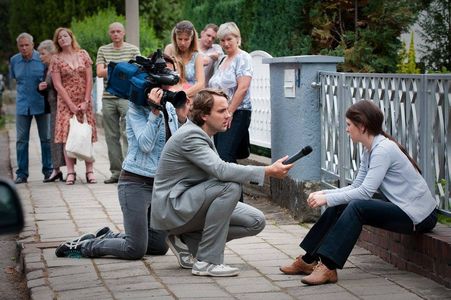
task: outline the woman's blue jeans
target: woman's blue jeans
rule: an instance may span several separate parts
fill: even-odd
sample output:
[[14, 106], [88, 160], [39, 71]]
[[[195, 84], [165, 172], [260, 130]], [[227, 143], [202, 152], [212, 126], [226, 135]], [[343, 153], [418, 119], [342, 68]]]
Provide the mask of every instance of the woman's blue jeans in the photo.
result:
[[125, 233], [120, 233], [108, 234], [106, 238], [102, 239], [93, 239], [83, 243], [81, 250], [83, 256], [88, 257], [99, 257], [109, 255], [125, 259], [141, 259], [145, 254], [156, 255], [164, 255], [168, 251], [168, 247], [165, 241], [167, 234], [165, 231], [161, 231], [150, 228], [150, 212], [153, 186], [146, 183], [130, 182], [119, 179], [118, 190], [119, 200], [123, 216]]
[[406, 234], [411, 234], [415, 232], [427, 232], [434, 228], [437, 221], [436, 212], [432, 212], [425, 220], [415, 226], [409, 216], [397, 206], [390, 202], [379, 200], [354, 200], [347, 204], [327, 208], [302, 241], [300, 245], [309, 255], [316, 256], [323, 256], [334, 262], [338, 268], [343, 268], [345, 263], [358, 239], [364, 224], [394, 232]]

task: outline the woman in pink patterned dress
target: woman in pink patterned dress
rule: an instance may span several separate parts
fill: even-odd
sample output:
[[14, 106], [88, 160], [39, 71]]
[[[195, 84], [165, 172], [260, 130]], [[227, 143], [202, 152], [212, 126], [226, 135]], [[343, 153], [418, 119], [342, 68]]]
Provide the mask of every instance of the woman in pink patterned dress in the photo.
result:
[[[87, 120], [92, 129], [92, 142], [97, 142], [96, 123], [92, 108], [91, 92], [92, 86], [92, 61], [86, 51], [80, 48], [71, 30], [66, 28], [58, 28], [55, 32], [53, 40], [58, 53], [53, 56], [50, 68], [52, 73], [52, 79], [58, 94], [57, 105], [57, 112], [55, 128], [55, 143], [60, 143], [65, 144], [68, 136], [69, 128], [69, 121], [75, 113], [79, 122], [83, 122], [85, 113]], [[67, 169], [67, 173], [66, 184], [71, 185], [75, 183], [76, 178], [76, 174], [74, 170], [75, 159], [68, 157], [64, 151]], [[93, 171], [93, 161], [85, 161], [86, 169], [86, 179], [87, 183], [97, 183]]]

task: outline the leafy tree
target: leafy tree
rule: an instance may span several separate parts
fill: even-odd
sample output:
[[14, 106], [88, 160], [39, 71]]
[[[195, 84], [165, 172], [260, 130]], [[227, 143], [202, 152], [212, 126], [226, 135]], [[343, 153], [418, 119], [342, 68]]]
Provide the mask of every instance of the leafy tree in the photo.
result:
[[[16, 51], [17, 51], [15, 39], [11, 38], [7, 30], [1, 30], [0, 33], [0, 74], [6, 74], [8, 70], [7, 69], [7, 60], [10, 55]], [[0, 28], [8, 28], [8, 8], [11, 0], [0, 0]]]
[[417, 67], [415, 51], [414, 39], [414, 35], [412, 31], [411, 33], [409, 49], [406, 53], [406, 49], [405, 51], [406, 46], [404, 42], [402, 42], [403, 47], [401, 49], [399, 53], [399, 59], [400, 61], [398, 65], [397, 64], [397, 69], [398, 73], [415, 74], [419, 74], [421, 70]]
[[[61, 27], [70, 27], [73, 20], [78, 21], [82, 20], [86, 17], [92, 16], [98, 13], [101, 9], [111, 8], [115, 11], [117, 15], [125, 15], [125, 0], [119, 0], [19, 0], [0, 0], [0, 23], [5, 30], [0, 33], [0, 72], [6, 68], [6, 62], [13, 53], [17, 52], [15, 40], [16, 36], [22, 32], [28, 32], [34, 36], [35, 45], [45, 39], [51, 39], [56, 28]], [[154, 31], [158, 34], [156, 42], [169, 35], [169, 31], [180, 18], [180, 0], [140, 0], [140, 13], [144, 18], [140, 20], [142, 24], [149, 25], [141, 29], [141, 36], [145, 39], [154, 39], [155, 36]], [[89, 31], [96, 29], [104, 35], [106, 31], [102, 28], [93, 28]], [[154, 43], [149, 41], [143, 41], [145, 45]], [[148, 31], [150, 27], [155, 27], [152, 32]], [[150, 50], [142, 49], [144, 53]]]
[[420, 11], [424, 8], [428, 1], [419, 0], [415, 1], [403, 0], [398, 1], [354, 0], [324, 0], [313, 4], [310, 16], [310, 21], [313, 26], [312, 34], [313, 42], [312, 54], [333, 54], [341, 50], [345, 57], [345, 62], [341, 67], [342, 71], [363, 72], [395, 72], [397, 63], [397, 53], [401, 47], [401, 43], [398, 37], [411, 25]]
[[154, 28], [155, 33], [160, 40], [164, 40], [169, 41], [170, 33], [171, 29], [175, 26], [175, 24], [181, 20], [181, 7], [180, 0], [167, 0], [163, 1], [159, 0], [140, 0], [140, 13], [145, 21]]
[[207, 23], [213, 22], [219, 24], [232, 20], [240, 27], [243, 41], [243, 48], [249, 51], [260, 49], [268, 52], [274, 56], [282, 56], [312, 54], [337, 55], [345, 56], [345, 63], [341, 65], [341, 70], [357, 72], [395, 72], [397, 63], [397, 53], [401, 47], [400, 34], [408, 29], [419, 13], [432, 0], [400, 0], [396, 1], [382, 0], [325, 0], [321, 1], [309, 0], [225, 0], [221, 1], [213, 0], [203, 1], [199, 0], [185, 1], [182, 11], [184, 18], [194, 21], [196, 28], [200, 29]]
[[422, 32], [419, 32], [424, 42], [420, 49], [423, 54], [422, 61], [430, 71], [451, 70], [451, 0], [434, 0], [421, 16], [419, 22]]
[[[95, 15], [87, 17], [82, 20], [77, 20], [74, 18], [70, 26], [74, 33], [81, 47], [86, 50], [94, 61], [95, 61], [99, 47], [112, 42], [107, 32], [109, 24], [116, 22], [121, 22], [126, 26], [125, 17], [121, 15], [117, 15], [115, 9], [111, 8], [107, 9], [98, 11]], [[157, 38], [153, 28], [141, 17], [140, 22], [140, 46], [142, 54], [146, 56], [152, 53], [157, 48], [162, 46], [162, 42]]]
[[114, 7], [117, 13], [123, 15], [125, 12], [125, 1], [121, 0], [99, 0], [95, 1], [89, 0], [42, 0], [38, 1], [32, 0], [23, 0], [21, 1], [11, 1], [9, 8], [9, 31], [11, 36], [14, 37], [20, 33], [26, 31], [33, 35], [37, 42], [47, 39], [52, 38], [56, 28], [61, 27], [69, 27], [73, 19], [79, 20], [83, 18], [97, 13], [99, 9], [110, 7]]
[[310, 49], [309, 25], [306, 17], [308, 13], [308, 3], [312, 0], [234, 0], [212, 1], [195, 0], [184, 2], [182, 18], [187, 19], [192, 21], [199, 32], [207, 23], [215, 23], [219, 25], [226, 22], [233, 21], [237, 24], [240, 29], [242, 40], [242, 48], [248, 51], [259, 49], [264, 50], [275, 56], [302, 54], [306, 54]]
[[34, 38], [35, 47], [41, 41], [47, 39], [52, 39], [55, 29], [59, 27], [70, 27], [73, 18], [78, 20], [96, 13], [100, 8], [114, 7], [117, 13], [121, 14], [125, 13], [125, 0], [98, 0], [94, 1], [90, 0], [23, 0], [19, 1], [11, 0], [0, 0], [0, 23], [4, 29], [0, 34], [0, 72], [7, 68], [6, 63], [9, 59], [17, 50], [15, 39], [22, 32], [29, 32]]

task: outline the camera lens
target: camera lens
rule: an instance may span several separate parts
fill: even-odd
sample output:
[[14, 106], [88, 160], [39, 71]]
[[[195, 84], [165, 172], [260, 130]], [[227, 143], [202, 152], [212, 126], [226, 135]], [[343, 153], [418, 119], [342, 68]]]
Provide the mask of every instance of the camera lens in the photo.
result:
[[167, 90], [163, 90], [163, 95], [162, 99], [164, 103], [167, 101], [169, 101], [175, 108], [179, 108], [184, 106], [186, 102], [186, 94], [184, 91], [180, 91], [174, 92]]

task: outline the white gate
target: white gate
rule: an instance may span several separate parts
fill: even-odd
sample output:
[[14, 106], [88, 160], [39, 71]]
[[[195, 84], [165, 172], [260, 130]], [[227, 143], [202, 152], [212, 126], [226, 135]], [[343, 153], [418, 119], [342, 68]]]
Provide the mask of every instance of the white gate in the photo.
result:
[[251, 144], [271, 149], [271, 121], [270, 98], [270, 72], [269, 65], [261, 63], [263, 58], [271, 58], [271, 55], [261, 50], [257, 50], [250, 53], [253, 63], [253, 68], [254, 72], [251, 85], [251, 91], [252, 113], [251, 122], [249, 130], [250, 136], [250, 142]]

